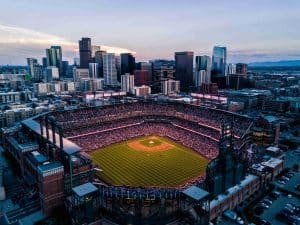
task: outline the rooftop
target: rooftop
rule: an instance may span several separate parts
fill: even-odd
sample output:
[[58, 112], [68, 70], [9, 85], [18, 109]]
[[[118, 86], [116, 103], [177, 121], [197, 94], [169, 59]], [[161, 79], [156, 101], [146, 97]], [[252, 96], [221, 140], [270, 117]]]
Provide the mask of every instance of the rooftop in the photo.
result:
[[[80, 151], [81, 148], [77, 145], [69, 140], [65, 138], [63, 138], [63, 149], [62, 149], [66, 154], [70, 155]], [[32, 119], [25, 119], [27, 120], [23, 120], [21, 123], [26, 126], [33, 131], [38, 134], [41, 134], [40, 124], [34, 120]], [[55, 134], [56, 144], [57, 147], [61, 147], [59, 145], [59, 135], [57, 134]], [[53, 142], [52, 139], [52, 131], [53, 130], [49, 129], [49, 141]], [[46, 131], [44, 131], [43, 137], [47, 138], [46, 137]], [[45, 126], [44, 129], [45, 130], [46, 130]]]
[[39, 163], [42, 163], [48, 160], [48, 158], [36, 151], [35, 151], [31, 152], [31, 153], [36, 161]]
[[46, 172], [53, 169], [59, 168], [63, 168], [63, 165], [61, 163], [57, 162], [45, 162], [44, 164], [39, 166], [38, 169], [38, 170], [42, 172]]
[[276, 152], [280, 151], [280, 148], [273, 146], [268, 147], [266, 150], [272, 152]]
[[84, 184], [74, 187], [73, 189], [72, 187], [72, 189], [74, 193], [80, 197], [84, 196], [93, 192], [97, 191], [99, 189], [96, 186], [89, 182]]
[[269, 115], [267, 116], [265, 116], [264, 119], [268, 121], [270, 123], [277, 121], [277, 118], [273, 116]]
[[192, 186], [188, 188], [183, 191], [182, 193], [191, 198], [197, 201], [198, 201], [204, 198], [209, 195], [209, 193], [202, 189], [195, 186]]
[[268, 167], [273, 168], [277, 167], [279, 164], [283, 163], [283, 160], [275, 158], [272, 158], [267, 161], [260, 163], [263, 165]]

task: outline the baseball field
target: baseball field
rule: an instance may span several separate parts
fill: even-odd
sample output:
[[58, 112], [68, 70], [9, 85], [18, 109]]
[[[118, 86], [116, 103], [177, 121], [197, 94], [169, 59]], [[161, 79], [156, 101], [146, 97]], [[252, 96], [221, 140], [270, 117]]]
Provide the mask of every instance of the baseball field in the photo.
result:
[[103, 171], [98, 173], [99, 177], [106, 182], [118, 186], [147, 187], [151, 186], [162, 187], [176, 187], [190, 180], [199, 176], [205, 172], [208, 162], [208, 160], [188, 148], [165, 137], [151, 136], [137, 138], [114, 144], [91, 153], [92, 160]]

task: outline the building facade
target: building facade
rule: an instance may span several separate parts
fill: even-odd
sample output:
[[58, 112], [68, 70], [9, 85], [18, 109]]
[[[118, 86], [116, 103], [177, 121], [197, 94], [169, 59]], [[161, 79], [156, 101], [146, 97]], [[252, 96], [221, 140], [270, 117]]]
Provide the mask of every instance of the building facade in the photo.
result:
[[212, 76], [225, 76], [226, 74], [227, 53], [227, 51], [226, 47], [215, 46], [213, 49], [212, 66]]
[[130, 53], [122, 53], [121, 56], [121, 75], [124, 75], [126, 73], [132, 74], [134, 73], [135, 65], [135, 60], [134, 56]]
[[48, 49], [46, 49], [47, 67], [52, 66], [57, 67], [60, 75], [61, 73], [62, 75], [62, 69], [63, 71], [62, 64], [62, 51], [61, 46], [52, 46]]
[[81, 38], [83, 39], [79, 40], [79, 48], [80, 64], [80, 68], [89, 68], [89, 63], [93, 62], [92, 61], [92, 54], [91, 39], [89, 38]]
[[197, 74], [198, 73], [203, 70], [205, 71], [205, 74], [204, 83], [209, 84], [211, 81], [211, 58], [209, 56], [205, 55], [203, 56], [196, 56], [195, 60], [196, 60], [195, 70]]
[[110, 86], [118, 86], [117, 73], [116, 62], [114, 53], [104, 53], [103, 56], [103, 73], [105, 85]]
[[181, 91], [187, 92], [188, 91], [194, 86], [193, 79], [193, 58], [194, 54], [195, 53], [186, 51], [187, 52], [175, 52], [175, 79], [180, 81]]
[[166, 80], [162, 82], [162, 93], [165, 95], [169, 95], [176, 94], [180, 92], [180, 81], [175, 81], [177, 80], [168, 79], [170, 80]]
[[131, 94], [133, 91], [133, 89], [135, 84], [135, 80], [134, 75], [126, 74], [125, 75], [121, 75], [121, 90], [128, 93], [130, 92]]

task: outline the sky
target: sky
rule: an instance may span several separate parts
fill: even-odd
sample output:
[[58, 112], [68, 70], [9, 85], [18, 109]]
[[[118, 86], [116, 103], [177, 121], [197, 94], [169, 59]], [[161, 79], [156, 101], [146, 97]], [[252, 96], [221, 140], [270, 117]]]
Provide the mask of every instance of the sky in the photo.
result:
[[212, 49], [214, 45], [226, 46], [228, 51], [228, 62], [252, 62], [300, 59], [300, 0], [146, 0], [0, 0], [0, 64], [26, 64], [26, 57], [34, 57], [40, 60], [45, 54], [45, 48], [55, 45], [61, 45], [63, 50], [63, 58], [72, 62], [74, 57], [78, 57], [78, 40], [82, 37], [92, 37], [92, 44], [103, 46], [109, 52], [134, 52], [137, 61], [144, 61], [152, 59], [174, 59], [174, 51], [194, 51], [195, 55], [212, 54]]

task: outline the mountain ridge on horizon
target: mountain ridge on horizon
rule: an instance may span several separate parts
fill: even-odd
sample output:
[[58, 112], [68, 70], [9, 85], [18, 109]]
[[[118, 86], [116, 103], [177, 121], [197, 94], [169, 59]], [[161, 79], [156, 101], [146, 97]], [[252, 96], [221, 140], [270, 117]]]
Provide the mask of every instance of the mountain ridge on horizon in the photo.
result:
[[296, 67], [300, 66], [300, 60], [282, 60], [278, 61], [270, 61], [258, 62], [254, 62], [248, 63], [248, 66], [251, 67]]

